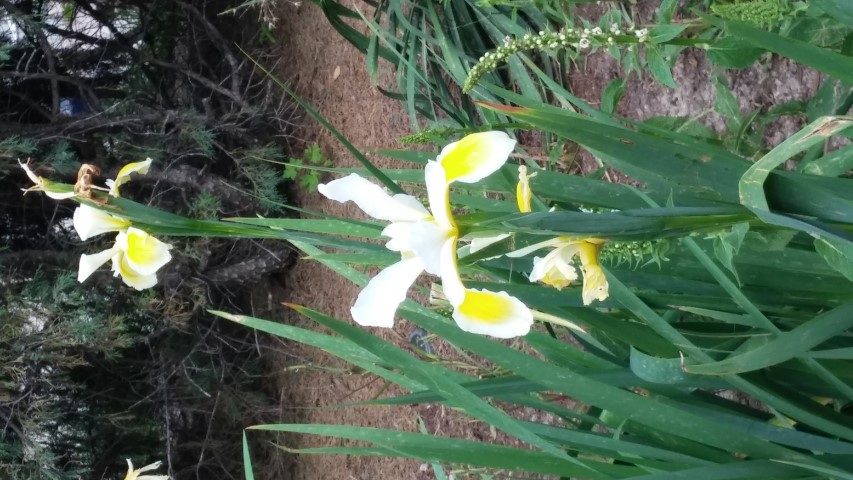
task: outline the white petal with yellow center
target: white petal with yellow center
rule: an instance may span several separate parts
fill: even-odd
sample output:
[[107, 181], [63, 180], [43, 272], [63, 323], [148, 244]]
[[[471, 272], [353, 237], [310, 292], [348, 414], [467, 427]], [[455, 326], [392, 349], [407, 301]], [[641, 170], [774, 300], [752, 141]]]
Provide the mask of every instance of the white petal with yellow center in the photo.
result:
[[485, 290], [467, 289], [462, 303], [456, 307], [453, 313], [453, 317], [460, 329], [472, 333], [487, 335], [498, 338], [509, 338], [526, 335], [529, 331], [533, 322], [533, 313], [521, 301], [505, 292], [493, 292]]
[[344, 203], [351, 200], [365, 213], [373, 218], [393, 222], [421, 220], [430, 216], [429, 212], [416, 198], [409, 195], [401, 194], [390, 195], [381, 187], [356, 174], [352, 174], [346, 177], [318, 186], [318, 191], [329, 199]]
[[417, 257], [410, 257], [387, 267], [374, 276], [360, 293], [351, 310], [352, 317], [359, 324], [365, 326], [389, 328], [393, 326], [396, 312], [399, 306], [406, 298], [407, 292], [416, 279], [423, 271], [423, 265]]
[[468, 135], [456, 142], [449, 144], [442, 150], [437, 159], [446, 172], [447, 184], [456, 181], [464, 183], [474, 183], [479, 181], [498, 170], [505, 163], [515, 147], [516, 141], [512, 139], [504, 132], [490, 131]]
[[119, 187], [131, 180], [130, 175], [134, 173], [147, 174], [153, 161], [151, 158], [147, 158], [145, 161], [129, 163], [122, 167], [114, 180], [107, 180], [107, 185], [110, 189], [109, 194], [118, 197], [119, 196]]
[[134, 227], [129, 227], [126, 232], [120, 232], [116, 239], [116, 245], [125, 253], [127, 266], [139, 275], [151, 275], [171, 260], [170, 245], [160, 241], [151, 235]]
[[129, 264], [127, 256], [124, 252], [120, 252], [119, 254], [113, 257], [113, 262], [112, 267], [113, 271], [116, 276], [120, 275], [125, 284], [137, 290], [142, 290], [153, 287], [157, 284], [157, 278], [155, 273], [147, 274], [141, 274], [133, 269]]
[[128, 228], [132, 224], [129, 220], [107, 214], [101, 210], [82, 204], [75, 211], [73, 215], [73, 225], [81, 240], [85, 241], [93, 237], [104, 233], [116, 231], [122, 231]]

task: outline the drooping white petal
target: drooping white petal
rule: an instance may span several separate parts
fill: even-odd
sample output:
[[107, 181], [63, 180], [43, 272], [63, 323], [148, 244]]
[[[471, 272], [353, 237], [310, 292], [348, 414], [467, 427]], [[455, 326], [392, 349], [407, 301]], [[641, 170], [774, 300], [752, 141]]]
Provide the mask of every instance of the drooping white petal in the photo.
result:
[[449, 188], [444, 169], [438, 162], [430, 161], [425, 168], [425, 181], [431, 213], [437, 224], [446, 229], [453, 229], [456, 227], [452, 217], [449, 199]]
[[443, 266], [440, 261], [442, 248], [451, 237], [455, 238], [456, 231], [444, 229], [434, 221], [430, 220], [423, 220], [412, 224], [409, 241], [410, 251], [420, 258], [426, 271], [434, 275], [439, 275]]
[[77, 195], [73, 191], [65, 192], [55, 192], [47, 190], [44, 190], [44, 193], [50, 198], [56, 200], [62, 200], [71, 198]]
[[564, 260], [558, 249], [551, 252], [543, 258], [535, 257], [533, 263], [533, 267], [529, 276], [530, 282], [541, 282], [558, 289], [566, 287], [578, 279], [577, 270], [573, 264]]
[[508, 232], [496, 235], [487, 237], [479, 237], [471, 239], [469, 251], [470, 255], [471, 254], [475, 253], [503, 240], [511, 236]]
[[436, 159], [445, 169], [448, 183], [456, 181], [464, 183], [475, 183], [496, 171], [505, 164], [509, 156], [515, 147], [516, 141], [510, 138], [506, 133], [497, 131], [489, 131], [469, 135], [445, 147]]
[[465, 295], [465, 288], [462, 282], [458, 269], [458, 264], [456, 251], [457, 241], [455, 237], [450, 237], [442, 246], [440, 253], [440, 275], [442, 282], [443, 293], [450, 303], [455, 307], [459, 305], [464, 301]]
[[396, 311], [401, 303], [405, 300], [407, 292], [416, 279], [423, 271], [423, 265], [417, 257], [411, 257], [403, 260], [387, 267], [374, 276], [360, 293], [355, 303], [351, 309], [351, 313], [355, 322], [363, 326], [382, 327], [389, 328], [393, 326]]
[[18, 159], [19, 166], [23, 169], [30, 180], [33, 184], [37, 185], [41, 185], [42, 182], [41, 177], [37, 176], [29, 167], [29, 159], [27, 163], [23, 163]]
[[139, 291], [155, 286], [157, 283], [157, 278], [155, 273], [147, 274], [142, 274], [136, 271], [129, 265], [125, 254], [120, 252], [119, 254], [114, 256], [112, 267], [113, 271], [116, 275], [120, 275], [125, 284]]
[[73, 225], [81, 240], [85, 241], [92, 237], [108, 232], [125, 230], [132, 224], [129, 220], [113, 216], [93, 207], [83, 204], [81, 204], [75, 211], [73, 215]]
[[78, 272], [78, 282], [83, 282], [94, 272], [113, 257], [120, 253], [119, 248], [115, 246], [111, 248], [95, 254], [85, 254], [81, 255]]
[[318, 186], [318, 191], [329, 199], [344, 203], [351, 200], [363, 211], [371, 217], [392, 222], [409, 221], [416, 221], [430, 216], [429, 212], [416, 198], [409, 195], [401, 194], [390, 195], [381, 187], [354, 173], [346, 177]]
[[153, 274], [172, 259], [169, 250], [171, 246], [159, 240], [147, 233], [134, 227], [129, 227], [126, 232], [120, 232], [116, 240], [116, 244], [125, 254], [127, 266], [140, 275], [149, 275]]
[[519, 258], [546, 247], [557, 246], [568, 241], [563, 237], [558, 237], [524, 247], [506, 254], [507, 257], [515, 258]]
[[122, 167], [116, 176], [115, 180], [107, 181], [110, 195], [118, 197], [119, 195], [119, 187], [131, 180], [130, 176], [132, 173], [147, 174], [153, 161], [151, 158], [147, 158], [145, 161], [129, 163]]
[[521, 301], [505, 292], [492, 292], [487, 290], [467, 289], [464, 300], [453, 312], [453, 317], [460, 329], [472, 333], [487, 335], [498, 338], [509, 338], [526, 335], [533, 323], [533, 313]]

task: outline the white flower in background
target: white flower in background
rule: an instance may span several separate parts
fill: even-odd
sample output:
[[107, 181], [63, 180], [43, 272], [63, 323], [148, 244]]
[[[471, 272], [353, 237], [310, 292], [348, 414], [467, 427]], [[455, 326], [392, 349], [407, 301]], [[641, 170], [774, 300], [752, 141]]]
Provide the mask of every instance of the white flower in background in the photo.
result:
[[134, 469], [131, 460], [127, 458], [128, 470], [124, 480], [170, 480], [168, 475], [141, 475], [142, 473], [160, 468], [163, 463], [159, 461], [149, 465], [142, 467], [138, 469]]
[[351, 310], [354, 320], [361, 325], [388, 327], [393, 325], [395, 313], [415, 279], [424, 271], [441, 276], [445, 294], [454, 308], [453, 317], [462, 330], [504, 338], [526, 334], [532, 323], [532, 313], [518, 300], [504, 292], [466, 289], [459, 278], [457, 255], [458, 230], [450, 209], [449, 186], [452, 182], [474, 183], [499, 169], [506, 161], [516, 142], [501, 132], [484, 132], [470, 135], [445, 147], [435, 161], [429, 161], [425, 169], [425, 180], [431, 212], [412, 196], [400, 194], [391, 196], [380, 187], [355, 174], [317, 187], [320, 193], [333, 200], [341, 202], [352, 201], [371, 217], [392, 222], [381, 232], [390, 239], [385, 247], [401, 253], [401, 260], [383, 270], [363, 289]]
[[533, 193], [528, 181], [537, 175], [537, 171], [531, 174], [527, 174], [527, 167], [523, 165], [518, 167], [519, 179], [516, 192], [516, 197], [518, 208], [521, 213], [528, 213], [532, 211], [531, 203]]
[[579, 257], [583, 274], [583, 287], [582, 296], [584, 305], [589, 305], [594, 301], [603, 301], [609, 296], [609, 286], [605, 275], [599, 263], [600, 251], [605, 241], [599, 239], [591, 238], [581, 239], [562, 236], [534, 244], [507, 254], [508, 257], [518, 258], [543, 248], [554, 247], [545, 257], [534, 257], [533, 266], [529, 279], [532, 282], [540, 282], [558, 289], [562, 289], [577, 280], [578, 276], [574, 261], [575, 256]]
[[49, 197], [56, 200], [61, 200], [71, 198], [75, 196], [74, 192], [70, 190], [66, 191], [62, 191], [54, 190], [52, 186], [53, 182], [36, 175], [29, 167], [29, 160], [27, 163], [23, 163], [18, 160], [19, 164], [25, 172], [29, 179], [33, 182], [33, 186], [27, 189], [23, 189], [24, 193], [32, 191], [42, 191]]
[[131, 180], [130, 175], [134, 173], [147, 174], [153, 161], [150, 157], [143, 161], [130, 163], [121, 168], [114, 180], [111, 179], [106, 181], [106, 184], [109, 189], [109, 194], [116, 197], [120, 196], [119, 191], [119, 187]]
[[79, 264], [78, 281], [83, 282], [100, 267], [108, 261], [112, 260], [112, 270], [116, 276], [121, 276], [125, 284], [139, 290], [153, 287], [157, 282], [156, 271], [172, 259], [169, 250], [171, 246], [160, 241], [151, 235], [134, 227], [128, 227], [126, 231], [118, 232], [114, 246], [97, 254], [87, 255], [82, 255]]

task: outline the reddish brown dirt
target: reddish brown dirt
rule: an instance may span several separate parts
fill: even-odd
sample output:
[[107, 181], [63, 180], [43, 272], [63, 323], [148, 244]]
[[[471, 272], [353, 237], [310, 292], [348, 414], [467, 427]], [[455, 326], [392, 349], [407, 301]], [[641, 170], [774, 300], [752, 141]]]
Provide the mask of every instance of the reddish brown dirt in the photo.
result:
[[[409, 120], [399, 102], [384, 97], [371, 82], [366, 72], [363, 55], [338, 35], [315, 5], [307, 4], [299, 8], [283, 8], [278, 38], [282, 41], [280, 73], [306, 101], [381, 167], [396, 166], [392, 161], [369, 154], [372, 149], [402, 147], [396, 139], [411, 133]], [[441, 421], [447, 413], [443, 407], [361, 408], [321, 409], [317, 407], [372, 399], [383, 391], [383, 382], [371, 376], [343, 373], [339, 369], [347, 369], [345, 364], [316, 349], [287, 344], [281, 350], [288, 352], [272, 359], [279, 374], [277, 379], [281, 394], [281, 421], [287, 422], [358, 425], [412, 431], [418, 430], [418, 416], [426, 417], [431, 432], [467, 437], [459, 428], [442, 428]], [[291, 455], [284, 453], [269, 468], [292, 480], [351, 479], [434, 479], [430, 467], [417, 461], [390, 458], [323, 455]], [[350, 320], [349, 309], [359, 290], [357, 286], [317, 262], [302, 259], [282, 279], [285, 289], [273, 293], [274, 303], [289, 302], [304, 305], [340, 319]], [[316, 142], [335, 166], [348, 167], [358, 166], [357, 160], [334, 138], [315, 121], [306, 118], [299, 137], [306, 144]], [[299, 191], [291, 201], [303, 207], [349, 218], [364, 218], [356, 207], [328, 201], [315, 192]], [[328, 439], [294, 437], [276, 439], [289, 447], [328, 446], [336, 443]], [[394, 329], [374, 332], [382, 337], [404, 346], [409, 326], [399, 324]], [[284, 322], [318, 329], [315, 324], [282, 307], [275, 317]], [[393, 78], [388, 71], [379, 78], [383, 85], [391, 85]]]

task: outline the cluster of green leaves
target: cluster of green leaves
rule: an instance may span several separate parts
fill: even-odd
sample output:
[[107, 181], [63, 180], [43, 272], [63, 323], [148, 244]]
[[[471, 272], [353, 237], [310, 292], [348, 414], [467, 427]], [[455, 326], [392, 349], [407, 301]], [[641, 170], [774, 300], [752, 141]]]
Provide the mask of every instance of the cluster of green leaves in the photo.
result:
[[319, 183], [321, 172], [312, 167], [332, 167], [332, 161], [324, 155], [316, 143], [310, 145], [303, 153], [302, 158], [291, 158], [285, 167], [282, 176], [285, 179], [293, 181], [306, 190], [312, 191], [316, 189]]

